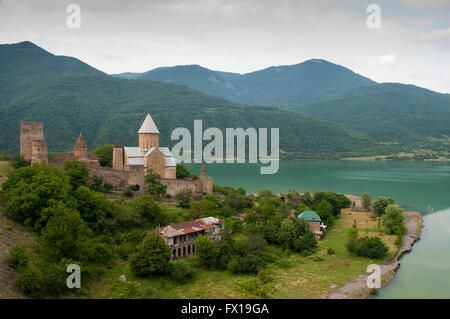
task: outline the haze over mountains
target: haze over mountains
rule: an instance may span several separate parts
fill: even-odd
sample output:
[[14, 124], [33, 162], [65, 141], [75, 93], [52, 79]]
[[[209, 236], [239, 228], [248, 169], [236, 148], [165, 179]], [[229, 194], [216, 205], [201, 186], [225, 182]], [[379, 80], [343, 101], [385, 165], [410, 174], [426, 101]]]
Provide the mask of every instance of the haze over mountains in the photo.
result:
[[251, 106], [251, 113], [249, 107], [220, 98], [205, 94], [186, 86], [162, 82], [118, 79], [105, 74], [74, 58], [68, 57], [56, 56], [28, 41], [11, 45], [0, 45], [0, 86], [1, 90], [0, 105], [0, 151], [18, 152], [19, 143], [19, 120], [44, 121], [44, 132], [50, 152], [71, 150], [78, 135], [82, 132], [91, 150], [98, 145], [114, 143], [118, 139], [125, 145], [135, 145], [137, 141], [137, 130], [147, 112], [151, 113], [161, 133], [161, 145], [172, 146], [175, 142], [170, 141], [170, 133], [177, 127], [192, 128], [194, 119], [202, 119], [204, 128], [211, 127], [226, 128], [247, 127], [280, 127], [280, 147], [282, 151], [295, 153], [294, 157], [309, 158], [327, 158], [353, 154], [383, 152], [386, 148], [365, 135], [350, 129], [296, 112], [285, 111], [270, 107]]

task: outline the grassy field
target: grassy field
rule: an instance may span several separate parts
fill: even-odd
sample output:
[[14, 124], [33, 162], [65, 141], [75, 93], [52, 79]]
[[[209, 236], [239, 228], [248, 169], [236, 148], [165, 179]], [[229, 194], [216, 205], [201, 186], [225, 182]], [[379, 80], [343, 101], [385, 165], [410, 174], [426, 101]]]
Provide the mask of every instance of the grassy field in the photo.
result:
[[[347, 238], [347, 229], [351, 228], [356, 218], [360, 236], [379, 236], [389, 246], [391, 255], [396, 253], [395, 236], [380, 235], [378, 228], [378, 222], [371, 219], [369, 212], [351, 212], [347, 210], [343, 210], [341, 217], [336, 223], [333, 229], [329, 231], [323, 240], [319, 241], [318, 254], [304, 258], [298, 254], [287, 255], [277, 247], [271, 245], [270, 249], [273, 254], [278, 256], [277, 261], [269, 264], [267, 268], [273, 273], [274, 279], [271, 296], [277, 298], [297, 299], [302, 298], [319, 298], [324, 297], [334, 289], [340, 286], [364, 272], [369, 264], [383, 262], [348, 255], [346, 248]], [[182, 285], [175, 283], [167, 277], [140, 278], [133, 275], [126, 262], [122, 261], [104, 275], [103, 279], [92, 284], [86, 295], [89, 298], [117, 298], [124, 297], [123, 286], [127, 285], [118, 280], [121, 275], [126, 275], [128, 284], [143, 290], [152, 289], [158, 291], [157, 298], [177, 298], [190, 299], [213, 298], [253, 298], [258, 297], [240, 289], [240, 283], [255, 276], [251, 275], [238, 275], [222, 270], [209, 270], [202, 267], [199, 262], [198, 258], [195, 256], [185, 259], [199, 270], [196, 275], [189, 283]], [[327, 251], [330, 247], [335, 253], [330, 255]]]

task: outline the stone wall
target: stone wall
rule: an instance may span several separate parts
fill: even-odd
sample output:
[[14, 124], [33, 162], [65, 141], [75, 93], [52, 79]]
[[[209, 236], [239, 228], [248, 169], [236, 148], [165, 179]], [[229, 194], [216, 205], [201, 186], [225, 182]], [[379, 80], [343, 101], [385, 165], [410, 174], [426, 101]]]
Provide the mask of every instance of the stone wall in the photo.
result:
[[174, 196], [182, 190], [186, 188], [190, 189], [192, 190], [193, 198], [196, 199], [201, 199], [203, 195], [203, 191], [202, 182], [201, 180], [196, 180], [170, 179], [166, 179], [162, 178], [161, 181], [162, 184], [167, 185], [166, 193], [171, 194], [169, 195]]
[[128, 171], [124, 171], [114, 170], [110, 168], [98, 167], [93, 167], [90, 171], [90, 175], [91, 177], [95, 175], [98, 176], [102, 175], [104, 178], [104, 182], [108, 182], [112, 184], [114, 188], [115, 189], [119, 190], [124, 189], [131, 184], [128, 183], [129, 179], [129, 175], [130, 175]]

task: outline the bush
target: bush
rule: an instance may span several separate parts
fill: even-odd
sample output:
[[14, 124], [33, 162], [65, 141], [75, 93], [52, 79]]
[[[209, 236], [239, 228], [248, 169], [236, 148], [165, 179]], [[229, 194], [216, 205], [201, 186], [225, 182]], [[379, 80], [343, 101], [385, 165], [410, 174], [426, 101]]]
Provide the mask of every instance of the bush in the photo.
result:
[[107, 182], [105, 182], [103, 186], [104, 189], [106, 193], [108, 193], [112, 191], [114, 187], [113, 186], [111, 183]]
[[168, 272], [169, 263], [171, 256], [171, 251], [161, 236], [154, 232], [150, 232], [138, 246], [137, 245], [136, 253], [131, 256], [130, 263], [131, 270], [137, 275], [142, 276], [146, 276], [156, 274], [162, 274]]
[[358, 237], [358, 231], [357, 229], [352, 227], [347, 230], [347, 235], [349, 239], [357, 239]]
[[334, 255], [335, 254], [335, 250], [332, 248], [328, 248], [327, 251], [328, 255]]
[[7, 262], [8, 266], [18, 271], [22, 271], [26, 269], [28, 266], [29, 258], [27, 254], [26, 255], [26, 250], [24, 246], [16, 246], [11, 249], [7, 258]]
[[55, 297], [60, 295], [67, 291], [67, 284], [66, 282], [67, 278], [66, 267], [62, 264], [58, 264], [46, 262], [41, 262], [39, 265], [39, 269], [42, 274], [42, 289], [44, 294], [46, 295]]
[[386, 257], [388, 252], [388, 247], [383, 243], [379, 237], [366, 237], [368, 236], [358, 239], [350, 239], [347, 245], [347, 248], [350, 253], [355, 254], [359, 256], [370, 258], [379, 259]]
[[117, 250], [117, 254], [120, 255], [118, 256], [124, 260], [128, 260], [129, 256], [133, 254], [135, 251], [135, 246], [132, 244], [128, 242], [127, 242], [120, 244]]
[[178, 202], [179, 207], [184, 208], [189, 208], [191, 204], [192, 198], [192, 190], [189, 188], [185, 188], [183, 189], [175, 195], [175, 197]]
[[314, 261], [315, 262], [319, 262], [324, 260], [324, 257], [320, 255], [316, 254], [309, 256], [308, 258]]
[[200, 259], [202, 263], [206, 266], [210, 268], [216, 264], [219, 251], [218, 247], [212, 239], [205, 235], [201, 235], [195, 239], [195, 246], [196, 252]]
[[235, 284], [237, 289], [243, 292], [250, 297], [254, 297], [266, 299], [272, 298], [275, 289], [270, 285], [264, 283], [257, 277], [253, 277], [245, 280], [236, 281]]
[[170, 276], [173, 281], [177, 283], [183, 284], [187, 283], [190, 279], [192, 279], [196, 272], [196, 270], [185, 261], [183, 260], [178, 260], [180, 261], [170, 263], [169, 270]]
[[19, 275], [16, 280], [16, 285], [21, 292], [27, 296], [34, 298], [40, 297], [42, 292], [42, 279], [36, 271], [32, 270], [26, 270]]

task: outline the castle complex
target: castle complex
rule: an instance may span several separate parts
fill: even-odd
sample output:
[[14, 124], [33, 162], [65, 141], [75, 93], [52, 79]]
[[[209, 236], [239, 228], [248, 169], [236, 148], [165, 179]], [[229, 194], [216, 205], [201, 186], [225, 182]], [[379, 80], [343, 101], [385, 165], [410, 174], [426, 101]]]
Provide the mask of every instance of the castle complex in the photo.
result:
[[206, 168], [202, 167], [199, 179], [176, 179], [176, 163], [168, 147], [159, 147], [159, 131], [151, 117], [148, 113], [138, 132], [139, 138], [137, 147], [123, 147], [120, 142], [116, 141], [113, 147], [113, 168], [100, 167], [96, 156], [88, 155], [87, 145], [81, 132], [76, 142], [73, 151], [73, 155], [58, 155], [53, 159], [48, 160], [47, 145], [43, 133], [43, 122], [21, 122], [20, 129], [20, 154], [33, 163], [47, 161], [57, 167], [64, 167], [64, 160], [75, 159], [85, 162], [90, 169], [90, 176], [103, 176], [105, 182], [111, 183], [115, 189], [120, 190], [132, 185], [136, 185], [142, 194], [145, 189], [145, 176], [149, 168], [161, 176], [161, 182], [167, 186], [166, 193], [173, 196], [184, 189], [191, 189], [194, 199], [202, 198], [203, 193], [213, 193], [213, 179], [207, 175]]

